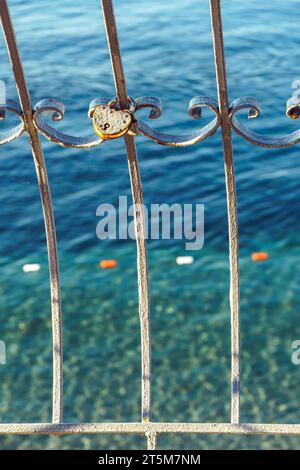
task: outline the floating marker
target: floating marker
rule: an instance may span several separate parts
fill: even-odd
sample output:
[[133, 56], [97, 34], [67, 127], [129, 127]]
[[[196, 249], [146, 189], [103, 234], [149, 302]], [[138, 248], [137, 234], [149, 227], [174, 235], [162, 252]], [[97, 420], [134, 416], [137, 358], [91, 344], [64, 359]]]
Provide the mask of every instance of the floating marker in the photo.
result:
[[23, 266], [23, 270], [25, 273], [32, 272], [36, 272], [40, 270], [40, 264], [36, 263], [32, 263], [34, 264], [24, 264]]
[[105, 269], [111, 269], [117, 267], [117, 261], [113, 259], [109, 260], [101, 260], [99, 264], [100, 268]]
[[191, 256], [180, 256], [176, 258], [176, 263], [179, 265], [185, 265], [192, 264], [194, 262], [194, 258]]
[[268, 259], [269, 258], [269, 254], [266, 252], [255, 252], [251, 254], [251, 258], [253, 262], [262, 261], [264, 261]]

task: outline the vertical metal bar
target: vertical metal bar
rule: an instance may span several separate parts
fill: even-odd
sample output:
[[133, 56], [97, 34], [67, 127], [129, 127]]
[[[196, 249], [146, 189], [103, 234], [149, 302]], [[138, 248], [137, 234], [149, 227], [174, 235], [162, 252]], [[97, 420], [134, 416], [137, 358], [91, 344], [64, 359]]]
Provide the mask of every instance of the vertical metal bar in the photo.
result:
[[148, 270], [147, 249], [145, 229], [143, 214], [141, 209], [143, 206], [143, 200], [142, 185], [141, 181], [134, 137], [126, 134], [125, 140], [130, 178], [132, 195], [134, 206], [135, 231], [137, 248], [137, 263], [138, 283], [139, 311], [141, 331], [141, 349], [142, 371], [142, 421], [149, 421], [151, 417], [151, 340], [150, 317], [149, 282], [148, 281]]
[[125, 78], [118, 38], [117, 29], [112, 0], [102, 0], [102, 8], [108, 44], [112, 67], [115, 86], [117, 95], [119, 102], [121, 108], [124, 109], [128, 108], [128, 102]]
[[228, 95], [226, 79], [225, 57], [224, 50], [220, 0], [210, 0], [210, 6], [213, 38], [218, 95], [219, 108], [221, 117], [221, 127], [224, 152], [225, 174], [227, 201], [229, 237], [230, 291], [231, 327], [231, 423], [238, 423], [240, 418], [240, 346], [239, 293], [239, 270], [238, 247], [238, 234], [237, 205], [235, 181], [232, 141], [232, 136], [229, 116]]
[[55, 227], [51, 196], [43, 154], [38, 134], [32, 119], [33, 113], [28, 89], [20, 57], [13, 27], [6, 0], [0, 0], [0, 14], [3, 31], [14, 75], [25, 124], [29, 134], [32, 151], [40, 193], [44, 220], [47, 245], [50, 275], [51, 306], [52, 316], [53, 356], [53, 396], [52, 419], [52, 423], [58, 423], [62, 421], [62, 332], [61, 305], [58, 260]]
[[[143, 199], [142, 186], [134, 137], [128, 134], [124, 136], [126, 148], [132, 195], [134, 206], [135, 234], [136, 234], [137, 254], [138, 289], [139, 301], [139, 309], [141, 332], [142, 379], [142, 421], [150, 421], [151, 395], [151, 350], [150, 327], [150, 313], [147, 252], [145, 227], [143, 215], [141, 208], [143, 204]], [[102, 7], [112, 67], [117, 95], [119, 101], [120, 107], [124, 109], [128, 108], [128, 101], [125, 80], [120, 51], [115, 18], [111, 0], [102, 0]]]
[[146, 433], [147, 441], [147, 450], [155, 450], [157, 447], [157, 433], [155, 432], [148, 432]]

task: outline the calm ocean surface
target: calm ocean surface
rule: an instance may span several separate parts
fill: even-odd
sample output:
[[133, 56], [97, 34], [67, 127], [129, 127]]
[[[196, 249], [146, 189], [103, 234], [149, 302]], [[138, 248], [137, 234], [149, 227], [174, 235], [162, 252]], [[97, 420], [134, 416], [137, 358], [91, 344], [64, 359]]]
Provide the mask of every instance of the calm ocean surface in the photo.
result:
[[[119, 140], [88, 151], [64, 149], [43, 139], [54, 204], [61, 267], [64, 329], [64, 421], [69, 422], [140, 420], [140, 353], [134, 241], [99, 241], [96, 236], [96, 207], [103, 202], [116, 204], [120, 195], [129, 195], [129, 181], [123, 141]], [[205, 248], [195, 253], [194, 265], [177, 267], [175, 257], [186, 253], [182, 241], [149, 241], [153, 355], [153, 421], [230, 421], [230, 329], [227, 221], [221, 139], [219, 133], [195, 147], [169, 150], [139, 136], [137, 142], [146, 203], [205, 203]], [[236, 136], [234, 142], [239, 214], [241, 271], [241, 362], [242, 422], [300, 422], [300, 368], [291, 363], [291, 343], [300, 336], [300, 147], [271, 151], [256, 147]], [[47, 257], [40, 202], [33, 163], [26, 135], [0, 149], [0, 336], [7, 344], [7, 365], [0, 368], [0, 409], [2, 422], [46, 422], [51, 420], [52, 353]], [[208, 1], [118, 0], [115, 5], [129, 94], [135, 97], [145, 94], [161, 97], [164, 105], [163, 117], [151, 123], [157, 128], [177, 132], [197, 128], [201, 123], [192, 120], [186, 112], [189, 100], [196, 95], [216, 96], [216, 91]], [[99, 0], [71, 1], [10, 0], [10, 6], [33, 103], [42, 98], [53, 97], [64, 101], [67, 109], [64, 121], [57, 126], [72, 134], [89, 134], [88, 103], [97, 96], [115, 96]], [[295, 25], [300, 16], [299, 0], [249, 1], [223, 0], [223, 17], [230, 99], [248, 95], [259, 99], [262, 105], [262, 116], [248, 125], [272, 137], [296, 130], [300, 123], [285, 118], [285, 103], [291, 94], [292, 81], [300, 78], [300, 40]], [[81, 436], [48, 437], [13, 436], [0, 438], [0, 448], [79, 448], [143, 448], [145, 440], [138, 436]], [[170, 436], [159, 437], [160, 448], [300, 448], [300, 437], [266, 437]], [[10, 99], [17, 96], [5, 46], [1, 40], [0, 51], [1, 79], [6, 81]], [[97, 263], [104, 258], [117, 258], [119, 263], [117, 270], [101, 271]], [[270, 259], [264, 263], [252, 264], [250, 256], [252, 251], [269, 251]], [[23, 274], [22, 265], [29, 262], [42, 263], [39, 273]], [[211, 117], [207, 111], [202, 122]]]

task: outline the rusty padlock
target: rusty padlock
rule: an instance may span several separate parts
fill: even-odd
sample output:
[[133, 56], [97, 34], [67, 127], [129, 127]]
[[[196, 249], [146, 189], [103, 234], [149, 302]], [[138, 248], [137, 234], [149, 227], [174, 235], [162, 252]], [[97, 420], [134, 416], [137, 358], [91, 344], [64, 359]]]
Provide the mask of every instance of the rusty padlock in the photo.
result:
[[110, 102], [109, 104], [97, 106], [94, 111], [92, 116], [93, 122], [93, 128], [96, 134], [101, 138], [106, 140], [110, 139], [114, 139], [122, 136], [127, 133], [129, 129], [132, 122], [132, 114], [127, 110], [115, 109]]

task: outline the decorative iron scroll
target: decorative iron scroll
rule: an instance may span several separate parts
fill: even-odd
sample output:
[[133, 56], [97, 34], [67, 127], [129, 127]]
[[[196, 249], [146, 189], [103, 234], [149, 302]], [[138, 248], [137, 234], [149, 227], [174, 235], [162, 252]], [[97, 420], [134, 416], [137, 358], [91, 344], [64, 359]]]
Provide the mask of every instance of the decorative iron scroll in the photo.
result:
[[[101, 0], [116, 92], [116, 98], [97, 98], [91, 102], [88, 111], [93, 133], [86, 137], [68, 135], [55, 129], [53, 123], [63, 119], [65, 112], [64, 104], [52, 98], [42, 99], [32, 108], [20, 57], [6, 0], [0, 0], [0, 14], [3, 31], [16, 82], [20, 103], [10, 100], [0, 103], [0, 120], [5, 119], [6, 113], [15, 113], [22, 123], [9, 130], [0, 133], [0, 144], [5, 144], [21, 136], [24, 132], [28, 134], [35, 164], [43, 211], [49, 259], [53, 340], [53, 413], [52, 424], [0, 424], [0, 433], [59, 433], [142, 432], [147, 438], [149, 449], [156, 448], [156, 434], [166, 432], [191, 432], [249, 434], [277, 433], [300, 434], [300, 425], [240, 424], [240, 372], [239, 275], [237, 206], [232, 141], [232, 130], [255, 145], [273, 148], [287, 147], [300, 142], [300, 129], [282, 137], [273, 137], [257, 134], [238, 121], [237, 114], [240, 110], [247, 109], [249, 119], [257, 118], [260, 113], [259, 103], [253, 98], [238, 98], [229, 105], [227, 87], [220, 0], [210, 0], [210, 5], [218, 100], [203, 96], [192, 98], [187, 111], [193, 119], [200, 119], [203, 107], [208, 109], [215, 115], [207, 125], [191, 133], [174, 135], [158, 131], [137, 116], [139, 109], [149, 108], [149, 119], [154, 120], [161, 116], [162, 104], [159, 99], [148, 96], [133, 98], [127, 95], [125, 77], [123, 69], [112, 0]], [[136, 236], [139, 309], [141, 335], [142, 389], [142, 404], [141, 423], [106, 423], [69, 424], [62, 421], [62, 325], [60, 299], [60, 290], [56, 236], [50, 191], [39, 133], [51, 141], [64, 147], [91, 148], [115, 138], [124, 138], [134, 207], [140, 207], [143, 202], [142, 186], [134, 138], [141, 135], [161, 145], [173, 147], [183, 147], [196, 144], [213, 135], [220, 126], [222, 135], [224, 156], [229, 238], [230, 297], [231, 328], [231, 423], [151, 423], [151, 360], [150, 309], [147, 253], [144, 220], [139, 210], [135, 209], [134, 215]], [[295, 120], [300, 114], [300, 98], [293, 96], [287, 103], [287, 116]]]
[[0, 120], [5, 120], [7, 112], [11, 112], [15, 114], [20, 118], [21, 122], [19, 125], [7, 131], [0, 132], [0, 145], [7, 143], [11, 141], [20, 137], [25, 130], [25, 124], [23, 118], [22, 110], [20, 106], [16, 101], [12, 100], [6, 100], [6, 102], [0, 105]]
[[[189, 134], [172, 135], [154, 129], [143, 121], [135, 117], [135, 112], [140, 109], [148, 107], [152, 108], [149, 114], [149, 119], [156, 119], [160, 117], [162, 112], [162, 105], [160, 100], [153, 97], [143, 96], [134, 100], [128, 97], [128, 101], [133, 119], [130, 127], [127, 132], [132, 135], [142, 135], [161, 145], [173, 147], [183, 147], [193, 145], [204, 140], [216, 132], [221, 123], [221, 118], [217, 102], [213, 99], [203, 96], [196, 97], [191, 100], [188, 109], [189, 115], [196, 120], [201, 118], [202, 108], [209, 108], [216, 116], [211, 122], [197, 131]], [[64, 147], [79, 148], [88, 148], [98, 146], [105, 141], [94, 134], [87, 137], [77, 137], [60, 132], [48, 123], [45, 118], [51, 119], [55, 122], [63, 120], [65, 113], [65, 105], [56, 99], [47, 98], [38, 102], [34, 109], [33, 119], [35, 126], [47, 139]], [[249, 97], [241, 97], [231, 103], [229, 109], [229, 116], [232, 129], [239, 135], [255, 145], [270, 148], [282, 148], [292, 146], [300, 142], [300, 129], [285, 136], [279, 137], [272, 137], [256, 133], [238, 121], [235, 115], [238, 111], [249, 109], [248, 118], [253, 119], [258, 118], [261, 112], [259, 101]], [[5, 144], [19, 137], [27, 130], [24, 121], [22, 110], [18, 102], [8, 99], [4, 105], [0, 105], [0, 120], [5, 120], [7, 112], [12, 112], [20, 118], [21, 124], [9, 130], [0, 133], [0, 145]], [[88, 116], [92, 119], [92, 113], [96, 108], [113, 102], [113, 109], [120, 109], [117, 99], [103, 98], [96, 98], [89, 105]], [[287, 100], [288, 108], [286, 115], [292, 119], [299, 118], [300, 96], [298, 101], [289, 105], [291, 99]]]
[[[250, 142], [256, 145], [269, 148], [282, 148], [294, 145], [300, 142], [300, 130], [297, 130], [285, 136], [277, 137], [266, 136], [255, 133], [239, 122], [235, 116], [238, 111], [242, 109], [249, 109], [248, 117], [252, 120], [260, 116], [260, 105], [258, 101], [252, 98], [243, 97], [245, 98], [240, 98], [233, 101], [230, 107], [230, 117], [231, 125], [235, 132]], [[294, 100], [291, 104], [291, 98], [287, 102], [287, 109], [286, 116], [292, 119], [297, 119], [299, 116], [300, 98], [298, 102]]]
[[[143, 135], [160, 144], [173, 147], [176, 146], [186, 146], [195, 144], [205, 139], [215, 133], [220, 123], [220, 117], [217, 102], [207, 97], [200, 96], [192, 99], [189, 105], [188, 112], [191, 117], [195, 119], [200, 119], [201, 115], [201, 108], [208, 108], [212, 110], [216, 116], [209, 124], [197, 131], [189, 134], [175, 135], [168, 134], [155, 130], [140, 119], [135, 116], [135, 112], [142, 108], [151, 108], [149, 115], [149, 119], [156, 119], [160, 117], [162, 112], [162, 103], [156, 98], [145, 96], [136, 99], [128, 98], [128, 111], [132, 116], [132, 121], [130, 126], [126, 132], [132, 135]], [[54, 142], [65, 147], [70, 147], [87, 148], [96, 146], [101, 144], [105, 140], [94, 136], [88, 137], [75, 137], [59, 132], [45, 121], [43, 116], [51, 117], [53, 121], [59, 121], [64, 118], [65, 109], [64, 104], [54, 99], [45, 99], [37, 103], [34, 114], [34, 122], [37, 128], [45, 137]], [[117, 99], [110, 100], [109, 98], [97, 98], [91, 102], [89, 108], [88, 115], [91, 119], [96, 109], [110, 105], [113, 110], [120, 110], [120, 106]]]

